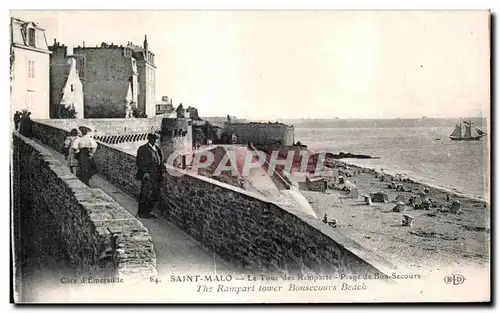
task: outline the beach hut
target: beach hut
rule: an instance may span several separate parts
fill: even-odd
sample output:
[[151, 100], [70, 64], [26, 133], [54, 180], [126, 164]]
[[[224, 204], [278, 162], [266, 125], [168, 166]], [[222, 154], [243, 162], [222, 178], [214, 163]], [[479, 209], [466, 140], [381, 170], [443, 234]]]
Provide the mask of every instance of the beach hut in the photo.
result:
[[404, 202], [397, 202], [395, 207], [393, 208], [393, 212], [404, 212], [406, 210], [406, 206]]
[[388, 196], [387, 193], [383, 192], [375, 192], [370, 195], [371, 197], [371, 201], [374, 202], [386, 203], [389, 202]]
[[306, 184], [308, 189], [312, 191], [316, 191], [321, 192], [325, 191], [325, 179], [322, 177], [313, 177], [307, 176], [306, 179]]

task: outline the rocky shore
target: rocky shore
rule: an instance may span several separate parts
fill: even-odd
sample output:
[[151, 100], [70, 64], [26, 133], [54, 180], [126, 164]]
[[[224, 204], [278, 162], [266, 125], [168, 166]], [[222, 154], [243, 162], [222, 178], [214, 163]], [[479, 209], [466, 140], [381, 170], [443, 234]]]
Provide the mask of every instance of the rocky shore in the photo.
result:
[[330, 153], [326, 153], [326, 157], [325, 155], [326, 160], [336, 160], [349, 158], [354, 159], [379, 159], [379, 157], [370, 156], [370, 155], [357, 154], [347, 153], [341, 152], [337, 154], [335, 154], [328, 152]]
[[[328, 165], [336, 177], [342, 175], [358, 188], [358, 197], [351, 197], [336, 180], [335, 187], [324, 192], [302, 191], [315, 210], [318, 217], [323, 218], [326, 213], [328, 219], [335, 219], [337, 223], [336, 230], [357, 241], [365, 248], [374, 252], [401, 268], [427, 274], [452, 270], [467, 270], [476, 269], [483, 271], [490, 266], [490, 206], [486, 201], [469, 197], [458, 193], [423, 184], [399, 175], [390, 175], [374, 169], [363, 168], [337, 160]], [[374, 202], [370, 205], [366, 204], [362, 195], [381, 191], [387, 194], [388, 201], [384, 203]], [[413, 225], [409, 227], [402, 224], [405, 213], [413, 219]], [[395, 211], [396, 203], [400, 201], [404, 203], [400, 212]], [[413, 205], [411, 198], [419, 203], [428, 201], [426, 206]], [[452, 209], [452, 204], [459, 202], [460, 210]]]

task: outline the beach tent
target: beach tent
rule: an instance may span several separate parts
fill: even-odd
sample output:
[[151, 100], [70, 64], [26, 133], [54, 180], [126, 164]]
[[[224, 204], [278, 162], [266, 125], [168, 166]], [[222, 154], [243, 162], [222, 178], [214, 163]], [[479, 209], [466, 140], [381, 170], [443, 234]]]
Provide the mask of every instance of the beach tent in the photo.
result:
[[343, 176], [339, 176], [338, 179], [338, 183], [340, 184], [344, 184], [345, 180]]
[[460, 212], [461, 206], [461, 205], [460, 201], [456, 200], [454, 200], [451, 205], [451, 211], [455, 213], [456, 213]]
[[346, 180], [345, 182], [345, 186], [348, 192], [349, 199], [350, 198], [358, 198], [359, 196], [359, 191], [356, 185], [351, 182], [352, 181]]
[[404, 202], [397, 202], [395, 207], [393, 208], [393, 212], [404, 212], [406, 208], [406, 206]]
[[385, 203], [389, 202], [387, 193], [382, 192], [378, 192], [370, 194], [372, 202], [378, 202]]
[[359, 196], [359, 191], [357, 187], [355, 185], [354, 187], [350, 189], [349, 193], [349, 197], [352, 198], [358, 198]]

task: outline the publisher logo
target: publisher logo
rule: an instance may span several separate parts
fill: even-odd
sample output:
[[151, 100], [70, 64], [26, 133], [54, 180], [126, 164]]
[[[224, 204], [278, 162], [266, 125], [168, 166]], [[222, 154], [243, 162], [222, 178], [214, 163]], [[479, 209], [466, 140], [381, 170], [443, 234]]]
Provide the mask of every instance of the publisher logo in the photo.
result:
[[456, 285], [463, 284], [465, 280], [465, 278], [463, 275], [457, 274], [451, 274], [444, 277], [444, 279], [445, 283], [448, 284]]

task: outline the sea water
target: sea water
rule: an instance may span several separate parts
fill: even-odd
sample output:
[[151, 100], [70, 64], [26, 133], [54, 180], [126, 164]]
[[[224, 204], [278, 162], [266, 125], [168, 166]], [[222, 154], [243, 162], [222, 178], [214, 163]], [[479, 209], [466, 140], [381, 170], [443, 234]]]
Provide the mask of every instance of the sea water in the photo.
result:
[[[379, 159], [351, 159], [345, 160], [350, 163], [379, 170], [383, 168], [386, 173], [401, 173], [421, 182], [461, 193], [465, 195], [483, 199], [488, 199], [489, 183], [489, 166], [488, 135], [479, 141], [451, 141], [448, 137], [455, 128], [443, 127], [418, 127], [378, 128], [374, 127], [354, 128], [305, 128], [295, 127], [295, 140], [307, 145], [309, 150], [313, 152], [327, 151], [332, 153], [347, 152], [358, 154], [364, 154], [380, 157]], [[120, 144], [116, 146], [135, 156], [138, 147], [147, 141]]]
[[489, 187], [489, 157], [488, 136], [484, 137], [479, 141], [451, 141], [448, 137], [455, 128], [441, 127], [412, 127], [384, 128], [366, 127], [364, 128], [295, 128], [295, 140], [307, 145], [312, 152], [327, 151], [335, 153], [344, 152], [363, 154], [380, 157], [380, 159], [347, 159], [349, 163], [385, 171], [389, 173], [401, 173], [419, 181], [439, 187], [460, 192], [466, 195], [484, 199], [488, 199]]

